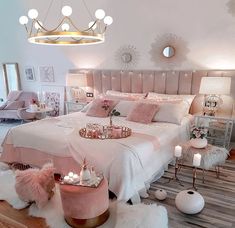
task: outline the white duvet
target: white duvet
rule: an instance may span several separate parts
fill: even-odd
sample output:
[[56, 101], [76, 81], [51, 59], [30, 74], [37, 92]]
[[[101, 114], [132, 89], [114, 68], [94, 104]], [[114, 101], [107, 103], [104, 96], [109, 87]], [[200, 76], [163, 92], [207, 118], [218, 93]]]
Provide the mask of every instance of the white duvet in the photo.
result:
[[107, 125], [109, 120], [108, 118], [102, 118], [88, 117], [83, 112], [75, 113], [69, 115], [51, 119], [46, 119], [14, 128], [9, 133], [6, 143], [12, 144], [16, 147], [22, 147], [36, 149], [40, 151], [44, 151], [50, 154], [63, 157], [73, 157], [80, 165], [85, 156], [91, 166], [95, 166], [96, 170], [103, 172], [109, 182], [109, 187], [117, 196], [119, 200], [128, 200], [140, 190], [145, 188], [145, 185], [151, 181], [157, 175], [161, 174], [163, 169], [173, 158], [173, 154], [174, 146], [183, 141], [187, 140], [189, 136], [189, 130], [191, 115], [185, 117], [180, 125], [165, 123], [152, 123], [147, 125], [128, 121], [123, 117], [114, 117], [114, 124], [126, 126], [131, 128], [134, 134], [128, 138], [122, 139], [98, 140], [84, 139], [79, 136], [78, 130], [86, 125], [86, 123], [99, 123]]

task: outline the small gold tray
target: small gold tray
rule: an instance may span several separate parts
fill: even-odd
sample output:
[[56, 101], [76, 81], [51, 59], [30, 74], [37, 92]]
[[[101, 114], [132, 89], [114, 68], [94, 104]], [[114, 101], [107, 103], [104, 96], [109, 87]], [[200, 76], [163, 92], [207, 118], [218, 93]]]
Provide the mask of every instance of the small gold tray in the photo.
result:
[[[100, 140], [109, 139], [117, 139], [126, 138], [132, 135], [132, 131], [130, 128], [122, 126], [113, 126], [115, 127], [109, 126], [103, 126], [103, 132], [101, 133], [90, 134], [90, 131], [89, 134], [86, 128], [84, 128], [80, 129], [79, 132], [80, 136], [84, 138], [91, 139], [102, 139]], [[114, 132], [118, 130], [121, 131], [120, 133]]]

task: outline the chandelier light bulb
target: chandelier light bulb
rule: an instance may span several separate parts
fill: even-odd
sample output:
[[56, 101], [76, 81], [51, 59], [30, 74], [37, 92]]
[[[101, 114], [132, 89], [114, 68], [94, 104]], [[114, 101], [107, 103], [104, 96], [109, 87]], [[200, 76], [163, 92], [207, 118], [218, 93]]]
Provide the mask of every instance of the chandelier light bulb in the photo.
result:
[[38, 16], [38, 11], [35, 9], [30, 9], [28, 12], [28, 17], [31, 19], [36, 19]]
[[110, 16], [106, 16], [104, 19], [104, 23], [107, 25], [111, 25], [113, 22], [113, 18]]
[[69, 17], [72, 13], [72, 8], [69, 6], [65, 6], [61, 9], [63, 10], [61, 11], [63, 15]]
[[92, 27], [92, 30], [95, 30], [97, 26], [97, 25], [93, 23], [95, 23], [96, 22], [92, 21], [88, 24], [89, 29], [93, 24], [95, 25]]
[[102, 9], [98, 9], [97, 11], [96, 9], [95, 16], [96, 18], [100, 20], [102, 20], [105, 16], [105, 11]]
[[[35, 26], [35, 28], [36, 30], [41, 29], [40, 25], [43, 26], [43, 23], [41, 21], [36, 22], [34, 26]], [[39, 25], [39, 24], [41, 24]]]
[[19, 23], [23, 25], [26, 25], [28, 22], [28, 17], [26, 16], [21, 16], [19, 19]]
[[70, 27], [69, 24], [65, 23], [64, 24], [63, 23], [61, 27], [63, 31], [68, 31]]

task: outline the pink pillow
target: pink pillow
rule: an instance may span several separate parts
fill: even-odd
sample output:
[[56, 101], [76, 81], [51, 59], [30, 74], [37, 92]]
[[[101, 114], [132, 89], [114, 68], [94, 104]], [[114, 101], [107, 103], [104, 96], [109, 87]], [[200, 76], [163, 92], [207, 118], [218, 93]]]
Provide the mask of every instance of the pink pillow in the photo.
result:
[[[111, 100], [99, 99], [100, 98], [93, 100], [88, 110], [87, 111], [86, 115], [88, 116], [99, 117], [107, 117], [112, 109], [113, 109], [118, 102], [118, 101]], [[109, 106], [109, 108], [107, 109], [103, 108], [105, 101]]]
[[157, 104], [147, 103], [137, 103], [130, 112], [127, 117], [127, 120], [137, 122], [146, 124], [151, 123], [153, 118], [159, 109], [159, 107]]
[[23, 101], [9, 101], [11, 102], [7, 102], [7, 104], [5, 108], [3, 109], [8, 110], [16, 110], [23, 107], [25, 102]]
[[51, 164], [45, 164], [41, 170], [35, 169], [29, 169], [22, 171], [17, 170], [16, 173], [16, 179], [15, 188], [18, 195], [21, 200], [27, 202], [35, 202], [39, 209], [45, 206], [50, 198], [53, 196], [53, 190], [55, 186], [54, 176], [54, 172], [55, 170]]

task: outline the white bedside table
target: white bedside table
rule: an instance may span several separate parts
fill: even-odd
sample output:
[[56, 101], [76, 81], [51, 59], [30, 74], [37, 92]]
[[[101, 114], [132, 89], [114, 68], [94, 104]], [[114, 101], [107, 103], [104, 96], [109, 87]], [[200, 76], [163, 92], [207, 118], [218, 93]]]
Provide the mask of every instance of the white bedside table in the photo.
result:
[[230, 142], [232, 133], [234, 119], [230, 116], [206, 116], [200, 113], [194, 115], [195, 119], [195, 124], [197, 127], [202, 126], [206, 127], [208, 129], [208, 133], [207, 137], [208, 143], [209, 143], [213, 145], [223, 147], [227, 149], [228, 150], [232, 149], [231, 148]]
[[85, 101], [77, 101], [79, 102], [71, 101], [67, 101], [65, 102], [66, 108], [66, 114], [69, 114], [75, 112], [81, 111], [89, 102]]

